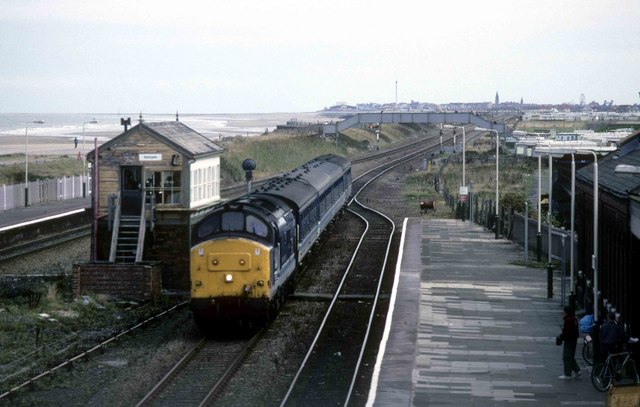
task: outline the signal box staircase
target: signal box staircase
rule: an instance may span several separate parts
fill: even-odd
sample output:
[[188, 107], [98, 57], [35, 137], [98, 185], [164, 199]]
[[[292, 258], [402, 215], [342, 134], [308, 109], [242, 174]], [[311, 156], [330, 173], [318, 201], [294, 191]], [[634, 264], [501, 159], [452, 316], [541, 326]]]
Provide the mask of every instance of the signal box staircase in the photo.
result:
[[113, 219], [111, 247], [110, 251], [109, 260], [112, 263], [125, 264], [134, 264], [142, 261], [146, 230], [153, 231], [154, 225], [154, 199], [153, 195], [145, 195], [145, 199], [142, 200], [142, 206], [139, 215], [133, 214], [122, 214], [120, 200], [116, 197], [116, 201]]

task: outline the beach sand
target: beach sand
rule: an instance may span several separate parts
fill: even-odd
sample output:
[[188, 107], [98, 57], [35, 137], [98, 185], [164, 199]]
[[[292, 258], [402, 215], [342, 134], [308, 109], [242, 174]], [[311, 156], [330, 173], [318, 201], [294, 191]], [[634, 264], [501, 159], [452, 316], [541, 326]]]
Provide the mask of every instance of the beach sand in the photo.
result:
[[[300, 122], [311, 123], [320, 123], [327, 121], [336, 120], [335, 116], [331, 117], [320, 112], [302, 112], [300, 113], [274, 113], [250, 115], [248, 119], [241, 118], [229, 120], [225, 127], [207, 132], [207, 136], [216, 142], [220, 135], [257, 135], [262, 133], [267, 128], [273, 130], [277, 125], [281, 125], [292, 119], [296, 119]], [[28, 142], [29, 156], [57, 156], [64, 155], [75, 156], [83, 151], [82, 131], [65, 136], [30, 135]], [[0, 155], [25, 154], [25, 137], [12, 134], [6, 134], [0, 133]], [[86, 153], [94, 150], [94, 138], [97, 137], [99, 145], [120, 134], [122, 131], [102, 132], [86, 132], [84, 149]], [[78, 137], [78, 147], [74, 147], [74, 137]], [[185, 119], [185, 124], [189, 126], [189, 120]], [[193, 130], [200, 131], [197, 127]]]
[[[75, 136], [64, 137], [56, 136], [30, 136], [28, 140], [28, 150], [30, 156], [48, 155], [55, 156], [66, 155], [73, 156], [82, 153], [83, 146], [82, 141], [82, 134]], [[0, 133], [0, 155], [17, 154], [24, 154], [26, 148], [24, 136], [9, 135]], [[117, 135], [117, 132], [105, 132], [103, 133], [93, 132], [89, 135], [85, 135], [85, 153], [94, 150], [94, 137], [98, 137], [98, 145]], [[74, 147], [74, 137], [77, 137], [79, 142], [77, 148]]]

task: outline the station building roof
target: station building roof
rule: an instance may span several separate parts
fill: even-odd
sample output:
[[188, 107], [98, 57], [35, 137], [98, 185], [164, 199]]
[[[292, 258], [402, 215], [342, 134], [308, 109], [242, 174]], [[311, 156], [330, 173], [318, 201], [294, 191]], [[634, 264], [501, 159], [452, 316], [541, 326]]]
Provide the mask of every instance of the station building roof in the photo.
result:
[[[172, 147], [178, 151], [187, 159], [195, 159], [195, 158], [222, 154], [224, 149], [206, 137], [179, 121], [151, 122], [146, 122], [142, 122], [110, 140], [100, 146], [100, 150], [107, 148], [121, 139], [135, 133], [140, 132], [147, 134]], [[93, 157], [94, 152], [90, 151], [89, 157]]]
[[[621, 141], [618, 146], [617, 150], [598, 159], [598, 179], [599, 189], [603, 192], [609, 193], [620, 198], [626, 199], [632, 191], [637, 191], [640, 186], [640, 176], [636, 175], [623, 175], [615, 173], [615, 167], [620, 164], [640, 166], [640, 131], [637, 131]], [[576, 172], [576, 178], [581, 181], [593, 185], [594, 171], [593, 163], [584, 167]]]

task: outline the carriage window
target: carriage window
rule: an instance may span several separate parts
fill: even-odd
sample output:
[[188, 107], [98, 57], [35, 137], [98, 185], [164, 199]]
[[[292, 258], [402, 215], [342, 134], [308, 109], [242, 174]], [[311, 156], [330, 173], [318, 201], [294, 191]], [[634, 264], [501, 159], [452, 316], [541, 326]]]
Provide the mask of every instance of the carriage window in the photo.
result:
[[222, 214], [222, 229], [226, 231], [240, 231], [244, 230], [244, 215], [239, 212], [226, 212]]
[[253, 234], [257, 235], [261, 237], [267, 237], [268, 233], [268, 229], [264, 222], [257, 218], [251, 215], [248, 215], [246, 221], [246, 231]]

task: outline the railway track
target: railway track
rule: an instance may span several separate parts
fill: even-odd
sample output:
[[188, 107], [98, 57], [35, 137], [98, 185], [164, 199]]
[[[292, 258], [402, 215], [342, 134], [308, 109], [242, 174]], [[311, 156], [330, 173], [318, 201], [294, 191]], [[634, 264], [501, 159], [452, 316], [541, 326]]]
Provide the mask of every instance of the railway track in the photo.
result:
[[[108, 345], [116, 342], [122, 337], [132, 333], [152, 322], [158, 320], [164, 316], [181, 309], [187, 306], [188, 301], [183, 301], [125, 329], [118, 333], [109, 337], [92, 347], [73, 356], [50, 368], [43, 368], [41, 373], [7, 390], [0, 394], [0, 403], [4, 400], [9, 399], [23, 389], [33, 385], [45, 378], [51, 377], [57, 372], [64, 368], [71, 368], [76, 363], [98, 352], [103, 352]], [[38, 370], [38, 366], [31, 366], [31, 370]], [[25, 366], [29, 366], [30, 361], [24, 360]]]
[[[433, 141], [430, 145], [387, 163], [373, 168], [353, 181], [354, 196], [348, 208], [367, 225], [341, 282], [336, 291], [311, 345], [280, 404], [281, 407], [304, 405], [311, 406], [348, 405], [359, 396], [355, 393], [360, 376], [360, 372], [371, 333], [379, 301], [383, 293], [382, 284], [388, 268], [393, 268], [389, 261], [395, 229], [395, 224], [389, 217], [359, 202], [358, 197], [372, 182], [392, 169], [437, 147]], [[360, 393], [359, 402], [367, 396]]]
[[324, 318], [317, 334], [289, 389], [280, 406], [315, 405], [344, 405], [348, 403], [355, 385], [380, 293], [381, 283], [386, 267], [395, 226], [389, 218], [358, 203], [352, 206], [351, 211], [359, 216], [366, 225], [365, 232]]
[[179, 360], [170, 370], [137, 405], [137, 407], [150, 406], [201, 406], [206, 405], [214, 400], [225, 384], [262, 336], [264, 330], [259, 332], [250, 339], [223, 341], [218, 341], [204, 337]]
[[64, 231], [24, 243], [0, 249], [0, 261], [8, 260], [17, 257], [26, 255], [35, 252], [55, 247], [61, 244], [89, 236], [91, 232], [91, 225], [86, 225], [84, 226]]

